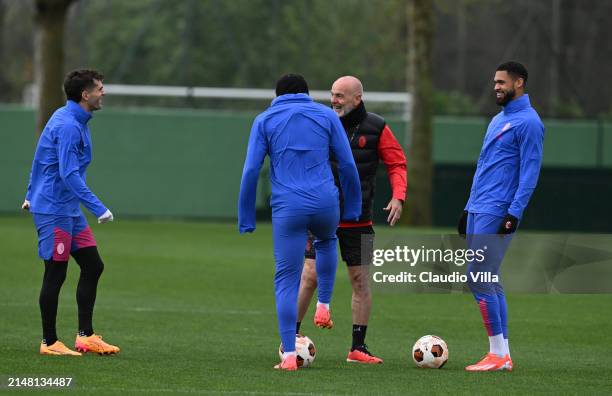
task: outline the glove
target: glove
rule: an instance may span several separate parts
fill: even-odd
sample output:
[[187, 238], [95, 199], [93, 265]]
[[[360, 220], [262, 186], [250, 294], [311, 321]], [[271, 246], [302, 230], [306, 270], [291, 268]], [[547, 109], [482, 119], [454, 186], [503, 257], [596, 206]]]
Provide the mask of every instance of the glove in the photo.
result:
[[114, 220], [113, 214], [107, 209], [105, 213], [101, 215], [98, 219], [98, 223], [100, 224], [109, 222]]
[[515, 217], [509, 214], [507, 214], [503, 220], [502, 224], [501, 224], [497, 234], [501, 235], [514, 233], [516, 231], [518, 224], [518, 219]]
[[23, 209], [21, 210], [25, 210], [28, 211], [30, 208], [30, 201], [26, 199], [23, 203], [21, 208]]
[[458, 232], [460, 236], [465, 237], [467, 225], [468, 211], [463, 211], [462, 215], [459, 220], [457, 228]]

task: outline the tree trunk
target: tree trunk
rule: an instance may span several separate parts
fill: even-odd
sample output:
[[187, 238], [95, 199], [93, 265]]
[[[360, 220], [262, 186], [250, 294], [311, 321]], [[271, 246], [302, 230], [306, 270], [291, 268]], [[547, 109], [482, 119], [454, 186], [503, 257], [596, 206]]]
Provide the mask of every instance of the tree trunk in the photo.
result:
[[62, 85], [64, 74], [64, 50], [63, 46], [66, 11], [73, 0], [36, 0], [35, 7], [35, 23], [36, 27], [35, 40], [35, 80], [38, 91], [37, 134], [41, 133], [46, 123], [54, 111], [63, 104], [64, 100]]
[[561, 0], [552, 0], [551, 5], [551, 43], [552, 57], [550, 57], [551, 64], [549, 71], [549, 79], [550, 83], [549, 94], [549, 115], [553, 117], [559, 116], [558, 115], [557, 111], [561, 102], [559, 87], [562, 83], [562, 79], [560, 79], [560, 70], [562, 66], [561, 45]]
[[[6, 60], [5, 51], [4, 44], [5, 40], [1, 38], [4, 32], [5, 14], [6, 6], [3, 1], [0, 0], [0, 67], [3, 71], [7, 69], [7, 64]], [[10, 94], [11, 85], [9, 82], [7, 75], [9, 73], [2, 72], [0, 75], [0, 102], [6, 102]]]
[[409, 59], [407, 72], [408, 82], [408, 90], [412, 95], [411, 119], [409, 125], [410, 130], [407, 134], [408, 158], [408, 186], [405, 222], [411, 225], [422, 226], [432, 226], [432, 189], [433, 175], [432, 152], [432, 52], [434, 29], [433, 0], [409, 0], [408, 4], [409, 44], [408, 55]]
[[466, 93], [467, 81], [467, 62], [468, 52], [467, 48], [468, 44], [467, 29], [467, 6], [465, 0], [458, 0], [456, 3], [457, 29], [456, 44], [457, 62], [455, 74], [455, 88], [458, 93]]

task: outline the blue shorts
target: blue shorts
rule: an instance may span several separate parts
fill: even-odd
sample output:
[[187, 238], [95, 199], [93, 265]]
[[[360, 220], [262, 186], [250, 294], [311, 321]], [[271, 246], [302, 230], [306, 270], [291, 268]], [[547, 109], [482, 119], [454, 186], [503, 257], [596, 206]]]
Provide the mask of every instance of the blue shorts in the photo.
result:
[[86, 247], [97, 246], [92, 232], [83, 214], [75, 217], [32, 213], [38, 236], [38, 249], [39, 257], [44, 260], [63, 261], [68, 261], [71, 252]]

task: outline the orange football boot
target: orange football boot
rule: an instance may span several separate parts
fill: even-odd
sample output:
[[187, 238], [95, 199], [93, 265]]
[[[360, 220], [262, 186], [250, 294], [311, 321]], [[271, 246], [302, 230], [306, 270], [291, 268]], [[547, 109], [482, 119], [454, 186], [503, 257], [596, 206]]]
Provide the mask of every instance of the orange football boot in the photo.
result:
[[349, 362], [353, 362], [369, 364], [379, 364], [384, 363], [382, 359], [372, 355], [367, 349], [367, 346], [363, 345], [363, 347], [352, 349], [348, 354], [346, 361]]
[[295, 355], [291, 355], [293, 356], [289, 356], [282, 360], [282, 362], [274, 366], [274, 369], [277, 369], [289, 371], [295, 371], [298, 369], [297, 362], [297, 356]]
[[77, 356], [81, 356], [82, 354], [78, 352], [72, 350], [67, 347], [61, 342], [59, 340], [49, 346], [44, 343], [41, 343], [40, 348], [40, 355], [60, 355]]
[[120, 352], [120, 348], [116, 346], [107, 343], [102, 340], [102, 336], [94, 334], [90, 336], [77, 336], [75, 342], [75, 350], [82, 352], [92, 352], [97, 353], [101, 355], [108, 354], [115, 354]]
[[493, 353], [487, 353], [485, 357], [476, 364], [470, 365], [465, 368], [468, 371], [501, 371], [507, 369], [508, 360], [507, 356], [501, 357]]
[[329, 310], [323, 305], [318, 305], [315, 313], [314, 320], [314, 325], [320, 328], [333, 329], [333, 322], [331, 319], [331, 315]]

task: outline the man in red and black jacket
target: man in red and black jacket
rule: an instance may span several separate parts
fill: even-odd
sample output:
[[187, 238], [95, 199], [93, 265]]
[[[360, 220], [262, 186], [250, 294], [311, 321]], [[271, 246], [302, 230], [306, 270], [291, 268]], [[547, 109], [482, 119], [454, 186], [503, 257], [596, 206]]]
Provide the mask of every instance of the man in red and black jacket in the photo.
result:
[[[362, 195], [362, 215], [357, 222], [341, 222], [337, 230], [342, 259], [346, 262], [353, 292], [352, 297], [352, 315], [353, 319], [352, 346], [347, 357], [347, 361], [373, 364], [382, 363], [382, 359], [372, 355], [365, 344], [365, 338], [371, 307], [371, 297], [368, 275], [369, 262], [372, 254], [374, 238], [373, 221], [373, 206], [377, 167], [381, 160], [385, 164], [392, 189], [392, 196], [385, 210], [389, 212], [387, 220], [392, 227], [399, 220], [406, 195], [406, 160], [403, 150], [381, 116], [366, 111], [362, 98], [363, 90], [361, 82], [353, 76], [344, 76], [334, 82], [331, 92], [331, 104], [334, 111], [339, 115], [351, 147], [360, 178]], [[311, 235], [306, 248], [304, 265], [298, 299], [298, 314], [297, 333], [317, 286], [317, 280], [315, 266], [315, 245]], [[318, 302], [315, 323], [318, 327], [331, 328], [333, 323], [329, 315], [329, 305]], [[362, 258], [362, 249], [367, 255]], [[332, 165], [336, 162], [331, 158]]]

